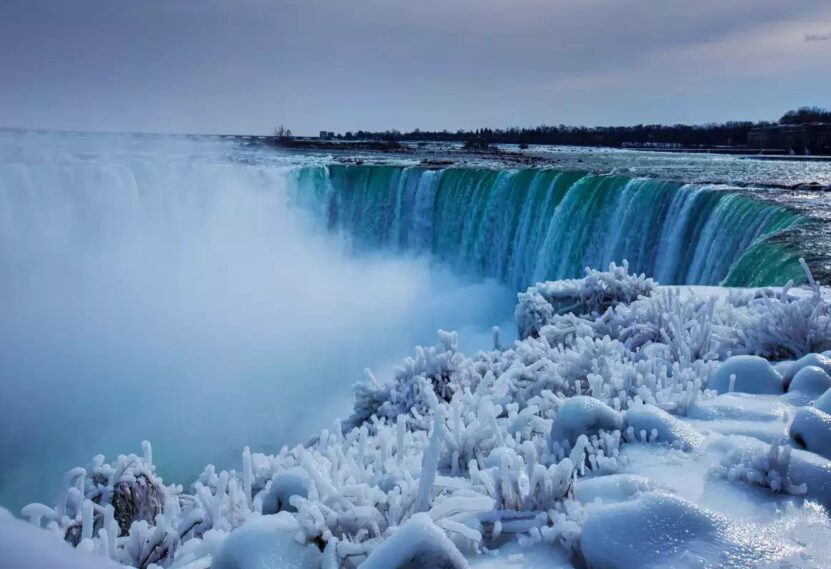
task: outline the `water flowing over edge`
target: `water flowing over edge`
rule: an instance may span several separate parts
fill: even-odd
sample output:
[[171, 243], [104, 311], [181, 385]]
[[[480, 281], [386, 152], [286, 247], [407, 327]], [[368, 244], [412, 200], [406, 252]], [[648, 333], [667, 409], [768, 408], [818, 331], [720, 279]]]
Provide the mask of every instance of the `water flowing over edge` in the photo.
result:
[[721, 188], [659, 180], [550, 169], [497, 170], [480, 168], [427, 169], [421, 166], [337, 165], [301, 167], [295, 171], [294, 198], [299, 205], [315, 212], [333, 230], [346, 230], [360, 247], [426, 253], [464, 273], [496, 278], [520, 290], [538, 281], [579, 277], [586, 267], [603, 267], [626, 258], [634, 271], [645, 273], [667, 284], [750, 286], [783, 285], [790, 279], [803, 283], [804, 276], [798, 262], [801, 252], [783, 236], [790, 230], [810, 221], [794, 210]]

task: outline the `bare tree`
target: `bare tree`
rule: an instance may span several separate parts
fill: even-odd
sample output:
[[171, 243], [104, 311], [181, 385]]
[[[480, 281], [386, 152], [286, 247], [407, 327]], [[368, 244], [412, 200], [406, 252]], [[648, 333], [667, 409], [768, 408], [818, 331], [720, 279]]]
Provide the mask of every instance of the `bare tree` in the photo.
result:
[[272, 131], [272, 136], [278, 139], [288, 139], [292, 138], [292, 134], [291, 130], [281, 125]]

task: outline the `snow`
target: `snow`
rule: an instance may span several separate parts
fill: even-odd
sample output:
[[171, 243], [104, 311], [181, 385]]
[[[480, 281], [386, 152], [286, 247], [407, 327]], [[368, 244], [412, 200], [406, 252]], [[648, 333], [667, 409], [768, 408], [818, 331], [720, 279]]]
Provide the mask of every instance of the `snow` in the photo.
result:
[[418, 567], [434, 567], [438, 569], [468, 569], [467, 561], [442, 530], [436, 526], [427, 514], [420, 513], [415, 515], [399, 528], [360, 565], [360, 569], [414, 569]]
[[824, 369], [817, 366], [810, 365], [800, 368], [793, 378], [788, 387], [788, 392], [795, 392], [815, 398], [820, 396], [828, 390], [831, 386], [831, 377]]
[[293, 517], [284, 511], [277, 514], [257, 517], [248, 521], [224, 540], [212, 560], [211, 569], [318, 569], [321, 564], [321, 552], [315, 545], [298, 542], [295, 536], [301, 533], [299, 525]]
[[797, 410], [789, 431], [790, 436], [798, 445], [831, 460], [831, 415], [813, 407], [803, 407]]
[[0, 508], [0, 567], [12, 569], [42, 569], [46, 568], [77, 569], [117, 569], [119, 565], [101, 556], [75, 549], [65, 542], [57, 539], [48, 532], [16, 519], [6, 509]]
[[722, 516], [703, 509], [679, 497], [661, 493], [651, 493], [629, 502], [596, 508], [588, 516], [583, 526], [581, 549], [587, 565], [593, 569], [620, 569], [660, 567], [712, 567], [747, 568], [778, 560], [790, 553], [788, 546], [773, 538], [769, 538]]
[[636, 437], [642, 441], [648, 440], [652, 442], [658, 441], [667, 443], [678, 448], [693, 449], [699, 446], [705, 438], [695, 429], [664, 411], [652, 405], [644, 404], [629, 409], [626, 414], [627, 433], [632, 437]]
[[566, 441], [572, 446], [580, 435], [592, 435], [601, 430], [613, 431], [622, 429], [623, 421], [621, 415], [607, 405], [595, 398], [586, 396], [576, 396], [566, 400], [560, 408], [553, 422], [550, 436], [552, 443]]
[[333, 568], [360, 567], [570, 567], [752, 567], [786, 563], [802, 569], [821, 567], [831, 554], [831, 464], [829, 400], [820, 349], [831, 343], [831, 305], [816, 289], [701, 292], [660, 287], [622, 266], [605, 273], [589, 270], [586, 279], [538, 285], [531, 297], [520, 295], [517, 313], [521, 339], [470, 355], [460, 352], [458, 334], [440, 331], [438, 344], [420, 347], [391, 375], [366, 374], [367, 381], [356, 385], [353, 416], [317, 433], [308, 443], [268, 454], [242, 449], [237, 470], [219, 470], [209, 464], [189, 487], [165, 483], [154, 464], [152, 447], [108, 461], [102, 456], [65, 474], [56, 505], [31, 504], [22, 511], [35, 530], [68, 551], [62, 540], [126, 566], [189, 569], [284, 566]]
[[735, 392], [758, 394], [778, 394], [783, 392], [783, 378], [765, 359], [757, 356], [742, 355], [732, 357], [723, 363], [711, 378], [707, 387], [715, 390], [720, 394]]

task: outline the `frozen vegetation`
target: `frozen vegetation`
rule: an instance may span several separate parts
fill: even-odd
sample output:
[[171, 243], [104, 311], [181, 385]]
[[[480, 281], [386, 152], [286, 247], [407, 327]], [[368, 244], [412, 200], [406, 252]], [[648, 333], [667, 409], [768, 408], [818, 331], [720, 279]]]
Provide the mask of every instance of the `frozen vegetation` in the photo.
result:
[[831, 303], [811, 278], [806, 288], [736, 290], [663, 288], [622, 265], [605, 272], [588, 270], [585, 279], [538, 284], [520, 295], [516, 313], [520, 339], [505, 347], [495, 331], [493, 349], [472, 355], [460, 353], [456, 333], [440, 331], [437, 345], [416, 348], [390, 379], [372, 375], [355, 388], [354, 414], [302, 444], [270, 456], [243, 449], [238, 470], [219, 471], [210, 464], [189, 487], [165, 484], [154, 465], [151, 445], [110, 462], [101, 455], [64, 475], [56, 503], [27, 505], [21, 513], [31, 527], [0, 512], [0, 557], [16, 560], [16, 567], [40, 567], [60, 548], [66, 566], [202, 569], [272, 568], [375, 569], [551, 566], [597, 569], [645, 567], [823, 567], [831, 554], [831, 377]]

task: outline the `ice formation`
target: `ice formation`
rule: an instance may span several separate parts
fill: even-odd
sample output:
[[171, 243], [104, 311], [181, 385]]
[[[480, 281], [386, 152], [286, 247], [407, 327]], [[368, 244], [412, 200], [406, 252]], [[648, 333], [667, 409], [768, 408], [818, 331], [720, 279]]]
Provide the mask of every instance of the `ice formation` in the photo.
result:
[[[816, 284], [800, 289], [693, 292], [661, 287], [622, 265], [605, 272], [588, 270], [586, 279], [536, 285], [520, 295], [516, 315], [521, 337], [511, 345], [468, 356], [459, 352], [456, 333], [440, 332], [437, 345], [417, 348], [388, 382], [373, 377], [356, 387], [353, 416], [322, 431], [308, 443], [269, 456], [244, 449], [239, 471], [218, 471], [210, 464], [189, 488], [164, 484], [153, 463], [151, 445], [109, 464], [102, 456], [65, 474], [56, 505], [31, 504], [21, 512], [32, 524], [84, 551], [139, 569], [224, 569], [281, 566], [324, 569], [432, 567], [460, 568], [503, 547], [551, 548], [558, 558], [592, 569], [653, 566], [746, 567], [767, 562], [796, 560], [803, 566], [822, 566], [818, 543], [831, 542], [826, 508], [831, 507], [830, 390], [819, 395], [817, 374], [829, 360], [822, 352], [831, 348], [831, 304]], [[696, 471], [707, 484], [761, 492], [816, 532], [796, 539], [786, 527], [776, 536], [755, 536], [753, 522], [731, 519], [699, 490], [682, 485]], [[682, 470], [663, 478], [648, 460], [664, 460]], [[806, 396], [779, 395], [788, 383]]]

